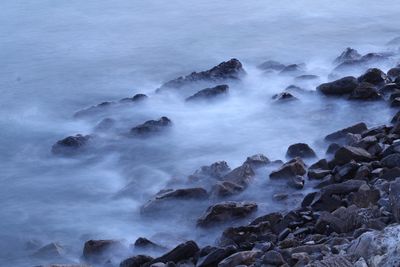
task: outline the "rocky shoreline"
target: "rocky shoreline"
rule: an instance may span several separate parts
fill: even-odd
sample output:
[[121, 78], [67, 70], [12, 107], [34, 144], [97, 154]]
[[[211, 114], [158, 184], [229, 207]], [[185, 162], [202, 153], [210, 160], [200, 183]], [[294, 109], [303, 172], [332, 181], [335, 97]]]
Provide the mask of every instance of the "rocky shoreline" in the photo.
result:
[[[220, 161], [201, 167], [187, 178], [189, 187], [162, 190], [141, 207], [141, 216], [152, 216], [163, 212], [176, 203], [194, 203], [206, 200], [212, 203], [198, 218], [196, 227], [207, 230], [218, 225], [228, 225], [235, 220], [245, 220], [258, 209], [258, 203], [250, 201], [236, 201], [228, 198], [243, 193], [253, 181], [257, 171], [264, 168], [272, 168], [268, 179], [281, 181], [300, 193], [309, 182], [313, 185], [312, 192], [304, 195], [297, 208], [283, 212], [274, 212], [262, 215], [243, 225], [227, 227], [212, 245], [200, 247], [194, 240], [185, 241], [173, 248], [167, 248], [143, 237], [129, 246], [119, 240], [88, 240], [84, 245], [82, 256], [83, 265], [50, 265], [55, 266], [70, 266], [171, 267], [175, 266], [188, 267], [271, 266], [348, 267], [399, 266], [400, 214], [400, 111], [388, 124], [370, 128], [362, 121], [326, 136], [324, 140], [327, 149], [326, 158], [320, 158], [308, 144], [298, 142], [287, 149], [285, 162], [271, 159], [261, 154], [250, 156], [239, 167], [231, 169], [225, 161]], [[372, 101], [386, 101], [389, 108], [397, 108], [400, 104], [400, 66], [395, 66], [386, 73], [372, 65], [391, 56], [386, 53], [370, 53], [363, 56], [349, 47], [335, 61], [338, 65], [332, 72], [332, 77], [357, 65], [368, 69], [360, 77], [344, 76], [318, 86], [313, 93], [293, 85], [273, 98], [277, 104], [290, 105], [289, 100], [300, 100], [308, 94], [315, 94], [325, 97], [347, 99], [351, 101], [361, 101], [367, 105]], [[188, 105], [205, 101], [221, 101], [228, 96], [230, 83], [237, 83], [247, 73], [238, 59], [231, 59], [205, 71], [197, 72], [169, 81], [156, 90], [156, 94], [165, 94], [170, 90], [177, 91]], [[69, 157], [85, 153], [101, 138], [101, 132], [113, 130], [115, 121], [111, 118], [106, 118], [97, 125], [93, 134], [69, 136], [54, 144], [51, 151], [56, 155]], [[174, 127], [174, 119], [163, 116], [132, 127], [129, 132], [120, 132], [120, 136], [141, 140], [164, 134]], [[150, 96], [138, 94], [133, 97], [114, 102], [105, 102], [75, 113], [75, 117], [79, 118], [108, 111], [123, 105], [131, 105], [139, 108]], [[258, 66], [262, 71], [279, 75], [293, 75], [299, 80], [316, 79], [315, 75], [305, 73], [303, 64], [286, 65], [273, 61], [268, 61]], [[56, 244], [49, 244], [34, 253], [38, 257], [48, 254], [57, 255], [59, 249]], [[284, 201], [293, 196], [278, 192], [272, 197], [277, 201]], [[119, 258], [126, 258], [119, 262], [115, 262]]]

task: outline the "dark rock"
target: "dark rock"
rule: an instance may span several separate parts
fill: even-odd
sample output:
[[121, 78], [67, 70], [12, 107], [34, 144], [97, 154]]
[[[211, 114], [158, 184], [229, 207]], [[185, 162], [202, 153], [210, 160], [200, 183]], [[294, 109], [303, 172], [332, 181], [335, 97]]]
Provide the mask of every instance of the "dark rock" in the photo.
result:
[[195, 171], [192, 175], [189, 176], [189, 180], [194, 181], [196, 181], [201, 180], [205, 178], [222, 179], [222, 177], [226, 175], [227, 173], [231, 171], [231, 170], [226, 161], [219, 161], [207, 166], [203, 166], [199, 169]]
[[400, 97], [397, 97], [393, 99], [390, 104], [391, 107], [400, 107]]
[[398, 111], [394, 116], [391, 121], [391, 123], [394, 123], [399, 122], [400, 118], [400, 111]]
[[225, 197], [237, 194], [245, 190], [245, 187], [240, 185], [233, 182], [226, 181], [222, 181], [217, 183], [216, 183], [212, 190], [212, 194], [217, 196], [218, 197]]
[[380, 95], [386, 96], [392, 93], [396, 92], [400, 90], [400, 86], [398, 84], [394, 83], [388, 83], [380, 87], [378, 91]]
[[172, 250], [165, 254], [151, 261], [151, 263], [164, 262], [162, 263], [172, 262], [177, 263], [180, 261], [192, 258], [193, 257], [199, 252], [199, 248], [195, 242], [193, 241], [188, 241], [186, 242], [181, 244], [176, 247]]
[[307, 81], [319, 79], [319, 76], [315, 75], [311, 75], [307, 74], [309, 75], [302, 75], [295, 77], [295, 80], [298, 81]]
[[144, 94], [137, 94], [132, 97], [128, 98], [124, 98], [119, 101], [121, 102], [140, 102], [145, 100], [148, 99], [148, 96]]
[[268, 264], [275, 266], [280, 266], [286, 263], [282, 256], [279, 252], [272, 250], [270, 250], [264, 255], [262, 259], [263, 263]]
[[396, 167], [400, 167], [400, 154], [396, 153], [392, 154], [391, 154], [385, 157], [381, 160], [381, 164], [383, 167], [392, 168]]
[[381, 53], [368, 53], [361, 57], [361, 62], [370, 63], [372, 63], [382, 61], [387, 59], [389, 57], [385, 54]]
[[272, 97], [272, 99], [273, 99], [279, 102], [288, 101], [298, 100], [299, 99], [291, 94], [292, 93], [287, 92], [284, 92], [277, 94]]
[[344, 146], [337, 150], [335, 154], [334, 159], [337, 164], [342, 165], [347, 163], [353, 160], [357, 162], [368, 162], [372, 160], [373, 159], [371, 155], [364, 149], [356, 147], [348, 146]]
[[198, 219], [197, 224], [198, 226], [205, 227], [211, 226], [215, 224], [220, 223], [231, 221], [238, 218], [243, 218], [254, 212], [257, 208], [257, 204], [253, 202], [239, 202], [227, 201], [225, 202], [218, 203], [209, 207], [205, 213]]
[[114, 240], [90, 240], [86, 242], [85, 243], [83, 251], [83, 259], [86, 261], [96, 263], [102, 263], [109, 259], [109, 258], [112, 254], [122, 250], [124, 249], [124, 247], [120, 241]]
[[316, 154], [315, 153], [307, 144], [303, 143], [299, 143], [289, 146], [286, 155], [288, 158], [294, 158], [298, 157], [303, 158], [311, 158], [316, 157]]
[[250, 251], [244, 251], [238, 252], [221, 261], [218, 265], [218, 267], [229, 267], [243, 265], [248, 266], [252, 264], [256, 261], [256, 259], [262, 255], [262, 251], [252, 250]]
[[223, 62], [216, 66], [206, 71], [198, 72], [194, 72], [189, 75], [177, 78], [166, 83], [161, 86], [157, 91], [161, 91], [169, 88], [178, 89], [189, 85], [194, 82], [205, 81], [217, 82], [229, 79], [238, 80], [241, 76], [245, 74], [245, 72], [240, 61], [236, 59], [232, 59], [228, 61]]
[[361, 267], [355, 265], [345, 257], [340, 255], [326, 255], [328, 256], [324, 256], [323, 259], [314, 261], [312, 262], [308, 265], [306, 266], [315, 267]]
[[131, 129], [130, 133], [136, 136], [144, 136], [153, 134], [158, 133], [170, 127], [171, 127], [172, 123], [170, 119], [166, 117], [162, 117], [158, 120], [152, 120], [146, 121], [146, 122]]
[[237, 250], [235, 246], [226, 246], [228, 247], [224, 247], [218, 248], [210, 252], [210, 253], [199, 259], [196, 266], [199, 267], [214, 267], [218, 266], [219, 261], [220, 262], [231, 255], [237, 252]]
[[358, 51], [349, 47], [344, 51], [343, 51], [341, 55], [337, 57], [334, 61], [334, 63], [338, 64], [349, 61], [355, 60], [359, 60], [361, 57], [361, 56], [358, 52]]
[[271, 172], [270, 176], [268, 176], [272, 179], [288, 178], [297, 176], [298, 175], [302, 176], [302, 175], [306, 174], [306, 167], [304, 163], [301, 159], [302, 158], [295, 158], [282, 165], [281, 168], [275, 171]]
[[396, 178], [396, 180], [390, 184], [389, 194], [389, 198], [391, 207], [392, 210], [391, 210], [396, 222], [399, 223], [400, 221], [400, 178]]
[[115, 102], [107, 101], [96, 105], [86, 108], [82, 110], [78, 111], [74, 114], [74, 118], [80, 118], [86, 116], [94, 115], [107, 110], [116, 104]]
[[135, 248], [140, 249], [160, 250], [164, 250], [166, 249], [162, 246], [155, 243], [151, 241], [146, 238], [140, 237], [135, 241], [134, 246]]
[[379, 69], [375, 68], [370, 68], [372, 69], [369, 69], [362, 75], [358, 78], [358, 80], [361, 84], [361, 82], [366, 82], [374, 85], [378, 85], [384, 83], [387, 79], [387, 77], [385, 73]]
[[348, 198], [349, 202], [350, 202], [360, 208], [366, 208], [370, 206], [371, 205], [376, 205], [378, 201], [380, 198], [380, 191], [375, 189], [371, 189], [366, 185], [364, 185], [360, 187], [360, 188], [357, 192], [351, 193]]
[[322, 179], [331, 173], [331, 171], [330, 170], [318, 169], [309, 169], [308, 174], [307, 174], [310, 179]]
[[57, 141], [52, 147], [52, 153], [57, 154], [71, 155], [79, 151], [88, 145], [89, 141], [93, 138], [89, 135], [84, 135], [78, 134], [74, 136], [65, 137], [67, 138]]
[[250, 168], [256, 169], [267, 165], [271, 163], [270, 161], [265, 155], [261, 154], [258, 154], [248, 157], [244, 163], [247, 164], [248, 164], [252, 167]]
[[131, 257], [127, 259], [126, 259], [120, 263], [119, 267], [140, 267], [147, 263], [152, 261], [153, 259], [152, 257], [144, 255], [136, 255], [138, 256]]
[[304, 186], [305, 182], [303, 177], [299, 175], [291, 177], [290, 176], [288, 183], [289, 186], [295, 189], [302, 189]]
[[339, 140], [345, 138], [348, 133], [355, 134], [360, 134], [368, 129], [365, 123], [358, 123], [356, 124], [338, 131], [330, 134], [325, 137], [325, 140], [328, 141], [334, 141]]
[[355, 161], [351, 161], [341, 166], [336, 166], [333, 171], [335, 175], [334, 176], [335, 181], [338, 182], [342, 182], [346, 180], [353, 179], [355, 176], [359, 167], [361, 167]]
[[400, 75], [400, 67], [394, 67], [396, 68], [391, 68], [387, 73], [388, 79], [389, 77], [391, 81], [395, 81]]
[[335, 81], [322, 84], [317, 87], [317, 90], [326, 95], [340, 95], [349, 94], [353, 92], [357, 87], [358, 86], [358, 82], [356, 78], [351, 76], [346, 76], [348, 77], [345, 77]]
[[187, 98], [186, 97], [186, 101], [196, 101], [212, 99], [223, 96], [228, 94], [229, 90], [229, 86], [227, 85], [219, 85], [211, 88], [207, 88], [199, 91], [193, 95]]
[[349, 180], [344, 182], [330, 185], [327, 186], [322, 188], [321, 191], [325, 194], [331, 195], [334, 194], [346, 195], [352, 192], [358, 191], [360, 187], [366, 184], [366, 182], [365, 181], [357, 180]]
[[354, 90], [351, 94], [350, 93], [349, 99], [354, 100], [378, 100], [382, 98], [382, 97], [374, 85], [366, 82], [361, 82]]
[[286, 67], [285, 66], [285, 65], [280, 63], [276, 61], [270, 60], [267, 61], [263, 63], [256, 67], [262, 70], [269, 71], [273, 70], [275, 71], [279, 71]]
[[65, 254], [64, 248], [60, 245], [56, 243], [51, 243], [42, 247], [32, 254], [32, 257], [48, 260], [53, 259], [62, 259], [64, 254]]
[[313, 164], [309, 167], [310, 170], [317, 169], [325, 169], [325, 170], [329, 169], [329, 167], [328, 163], [326, 159], [322, 159]]

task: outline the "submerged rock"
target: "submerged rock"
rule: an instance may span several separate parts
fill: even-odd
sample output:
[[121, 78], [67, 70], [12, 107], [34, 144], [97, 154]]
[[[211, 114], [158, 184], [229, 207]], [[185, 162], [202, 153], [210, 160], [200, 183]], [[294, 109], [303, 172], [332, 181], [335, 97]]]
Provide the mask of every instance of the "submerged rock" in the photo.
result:
[[172, 122], [169, 118], [165, 117], [162, 117], [158, 120], [150, 120], [131, 129], [130, 133], [136, 136], [146, 136], [158, 133], [172, 126]]
[[288, 92], [283, 92], [278, 94], [277, 94], [272, 97], [272, 99], [276, 100], [278, 102], [298, 100], [299, 99], [290, 93]]
[[198, 219], [197, 224], [198, 226], [205, 227], [214, 225], [214, 224], [227, 222], [232, 220], [245, 217], [257, 209], [257, 204], [254, 202], [239, 202], [227, 201], [225, 202], [218, 203], [209, 207], [205, 213]]
[[99, 263], [103, 263], [110, 258], [113, 254], [117, 253], [117, 254], [124, 250], [125, 249], [123, 245], [120, 241], [116, 240], [90, 240], [86, 242], [85, 243], [83, 251], [83, 259], [88, 262]]
[[275, 71], [279, 71], [285, 68], [285, 65], [279, 62], [273, 60], [269, 60], [263, 63], [256, 67], [258, 68], [265, 71], [269, 71], [273, 70]]
[[324, 83], [318, 86], [317, 89], [320, 92], [326, 95], [340, 95], [349, 94], [353, 92], [357, 87], [358, 86], [358, 82], [356, 78], [351, 76], [348, 76], [332, 82]]
[[374, 85], [378, 85], [386, 82], [387, 78], [386, 74], [384, 72], [377, 68], [372, 68], [370, 69], [369, 69], [362, 75], [358, 78], [359, 83], [360, 82], [364, 82], [369, 83]]
[[62, 259], [65, 252], [63, 247], [57, 243], [51, 243], [42, 247], [32, 254], [32, 257], [43, 259], [52, 260], [50, 259], [57, 260]]
[[291, 158], [299, 157], [302, 158], [311, 158], [316, 157], [316, 154], [315, 153], [307, 144], [303, 143], [298, 143], [290, 146], [289, 147], [286, 154], [286, 157]]
[[52, 153], [57, 154], [71, 155], [76, 153], [86, 146], [92, 138], [92, 136], [90, 135], [84, 135], [78, 134], [74, 136], [69, 136], [63, 139], [56, 142], [57, 143], [52, 146]]
[[210, 99], [214, 99], [218, 97], [221, 97], [228, 94], [229, 90], [229, 86], [227, 85], [220, 85], [210, 88], [208, 88], [201, 90], [193, 95], [187, 98], [186, 97], [186, 101], [197, 101]]
[[334, 63], [338, 64], [350, 61], [358, 60], [362, 57], [361, 56], [358, 52], [358, 51], [349, 47], [340, 54], [334, 61]]
[[216, 82], [225, 80], [230, 79], [237, 80], [241, 78], [245, 73], [245, 72], [240, 61], [236, 59], [232, 59], [228, 61], [223, 62], [207, 71], [198, 72], [194, 72], [189, 75], [177, 78], [166, 83], [161, 86], [157, 91], [159, 92], [166, 89], [178, 89], [189, 85], [194, 82], [203, 81], [207, 81]]

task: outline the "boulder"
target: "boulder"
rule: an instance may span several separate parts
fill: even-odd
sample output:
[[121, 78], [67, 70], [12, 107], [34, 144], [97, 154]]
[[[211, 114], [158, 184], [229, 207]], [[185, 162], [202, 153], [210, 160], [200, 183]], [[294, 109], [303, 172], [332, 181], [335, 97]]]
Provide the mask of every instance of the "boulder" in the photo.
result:
[[395, 68], [391, 68], [387, 73], [387, 77], [392, 81], [395, 81], [396, 79], [396, 78], [400, 77], [400, 67], [393, 67]]
[[164, 263], [171, 262], [178, 263], [179, 261], [186, 260], [192, 258], [199, 252], [199, 248], [197, 244], [193, 241], [188, 241], [186, 242], [181, 244], [176, 247], [170, 251], [160, 257], [154, 259], [149, 263], [156, 263], [160, 262]]
[[256, 261], [256, 259], [262, 255], [262, 252], [257, 250], [252, 250], [248, 251], [244, 251], [238, 252], [228, 257], [221, 261], [218, 265], [218, 267], [229, 267], [243, 265], [248, 266], [252, 264]]
[[400, 154], [398, 153], [393, 153], [395, 154], [391, 154], [385, 157], [380, 161], [382, 166], [385, 167], [389, 168], [400, 167]]
[[263, 263], [275, 266], [281, 266], [286, 263], [282, 256], [278, 251], [271, 250], [267, 252], [266, 252], [264, 256], [262, 257], [262, 261]]
[[229, 86], [227, 85], [219, 85], [211, 88], [207, 88], [199, 91], [193, 95], [187, 98], [186, 97], [186, 101], [197, 101], [214, 99], [228, 94], [229, 90]]
[[358, 123], [354, 125], [353, 125], [335, 132], [328, 135], [325, 138], [326, 141], [336, 141], [345, 138], [348, 133], [355, 134], [360, 134], [367, 130], [369, 130], [368, 129], [365, 123]]
[[304, 186], [305, 182], [303, 177], [299, 175], [291, 177], [290, 177], [287, 184], [291, 187], [295, 189], [302, 189]]
[[135, 136], [146, 136], [158, 133], [172, 126], [172, 122], [169, 118], [165, 117], [162, 117], [158, 120], [149, 120], [144, 123], [137, 126], [136, 126], [130, 130], [130, 133]]
[[358, 86], [358, 82], [356, 78], [351, 76], [346, 76], [348, 77], [345, 77], [335, 81], [322, 84], [317, 87], [317, 90], [322, 93], [326, 95], [340, 95], [349, 94], [353, 92], [357, 87]]
[[289, 147], [286, 154], [286, 157], [290, 158], [294, 158], [298, 157], [303, 158], [311, 158], [316, 157], [316, 155], [314, 151], [308, 145], [304, 143], [297, 143], [290, 146]]
[[303, 72], [304, 66], [301, 64], [292, 64], [285, 66], [280, 72], [280, 74], [298, 74], [302, 72]]
[[209, 207], [203, 215], [197, 220], [197, 225], [202, 227], [206, 227], [214, 225], [218, 223], [222, 223], [234, 220], [234, 219], [243, 218], [254, 212], [257, 208], [257, 204], [254, 202], [241, 202], [227, 201], [225, 202], [218, 203]]
[[114, 254], [116, 253], [120, 253], [121, 251], [125, 250], [125, 248], [121, 242], [117, 240], [90, 240], [86, 242], [85, 241], [83, 252], [83, 259], [88, 262], [97, 263], [103, 263], [107, 260]]
[[199, 267], [216, 267], [218, 264], [220, 262], [231, 255], [237, 252], [237, 250], [235, 246], [229, 246], [225, 247], [220, 247], [213, 250], [211, 252], [204, 256], [200, 258], [199, 259], [196, 266]]
[[164, 84], [157, 90], [158, 92], [162, 91], [166, 89], [179, 89], [183, 87], [187, 86], [195, 82], [203, 81], [212, 82], [217, 82], [230, 79], [237, 80], [241, 78], [245, 73], [245, 72], [240, 61], [236, 59], [230, 59], [229, 61], [223, 62], [216, 66], [208, 70], [199, 72], [194, 72], [186, 76], [183, 76], [173, 80], [169, 81]]
[[63, 139], [56, 142], [52, 147], [52, 153], [60, 155], [60, 154], [67, 155], [71, 155], [76, 153], [81, 150], [88, 145], [89, 141], [92, 139], [92, 135], [84, 135], [78, 134], [74, 136], [69, 136]]
[[359, 60], [361, 57], [361, 56], [358, 52], [358, 51], [349, 47], [348, 47], [334, 60], [334, 63], [339, 64], [343, 63], [344, 62], [355, 60]]
[[289, 101], [298, 100], [298, 98], [294, 96], [294, 95], [289, 92], [283, 92], [278, 94], [277, 94], [272, 97], [272, 99], [273, 99], [278, 102], [285, 102]]
[[369, 83], [374, 85], [378, 85], [386, 82], [387, 78], [386, 74], [384, 72], [377, 68], [372, 68], [370, 69], [369, 69], [362, 75], [358, 78], [358, 80], [360, 83], [364, 82]]
[[233, 182], [227, 181], [220, 181], [215, 184], [212, 189], [212, 195], [216, 196], [217, 197], [225, 197], [234, 195], [239, 193], [243, 191], [247, 187], [243, 186], [242, 186]]
[[153, 242], [146, 238], [140, 237], [135, 241], [134, 246], [135, 249], [150, 250], [157, 250], [155, 251], [161, 250], [165, 250], [165, 247], [164, 247]]
[[192, 175], [189, 176], [189, 180], [194, 181], [210, 178], [219, 180], [229, 172], [231, 171], [231, 170], [226, 161], [219, 161], [207, 166], [203, 166], [199, 169], [195, 171]]
[[309, 179], [318, 179], [318, 180], [322, 179], [331, 173], [331, 170], [321, 169], [309, 169], [307, 175]]
[[368, 162], [372, 160], [373, 159], [372, 155], [362, 148], [349, 146], [344, 146], [342, 147], [336, 151], [334, 158], [335, 163], [342, 165], [348, 163], [353, 160], [357, 162]]
[[115, 102], [110, 101], [106, 101], [99, 104], [77, 111], [74, 115], [74, 118], [82, 118], [82, 117], [95, 115], [101, 112], [103, 112], [107, 110], [116, 104]]
[[304, 163], [301, 158], [295, 158], [291, 160], [282, 165], [278, 170], [274, 171], [271, 172], [269, 176], [272, 179], [276, 179], [287, 178], [296, 177], [297, 175], [302, 176], [307, 173], [306, 172], [306, 167]]
[[35, 252], [32, 255], [32, 257], [45, 260], [59, 260], [63, 258], [63, 256], [65, 253], [64, 249], [60, 244], [56, 243], [50, 243], [40, 248]]
[[120, 102], [140, 102], [148, 99], [148, 96], [144, 94], [137, 94], [132, 97], [129, 97], [121, 99]]
[[270, 161], [265, 155], [261, 154], [257, 154], [249, 157], [248, 156], [244, 164], [249, 164], [251, 168], [255, 169], [266, 166], [267, 165], [271, 163]]
[[144, 255], [138, 255], [126, 259], [124, 260], [120, 263], [119, 267], [140, 267], [147, 263], [151, 262], [153, 259], [152, 257]]
[[351, 94], [350, 93], [349, 99], [354, 100], [378, 100], [382, 98], [382, 97], [378, 91], [373, 84], [366, 82], [361, 82], [354, 90]]
[[268, 60], [257, 66], [257, 68], [258, 68], [265, 71], [279, 71], [286, 67], [285, 66], [285, 65], [279, 62], [272, 60]]
[[399, 223], [400, 221], [400, 177], [398, 178], [396, 178], [396, 180], [390, 183], [389, 194], [390, 208], [391, 206], [392, 212], [392, 213], [396, 222]]

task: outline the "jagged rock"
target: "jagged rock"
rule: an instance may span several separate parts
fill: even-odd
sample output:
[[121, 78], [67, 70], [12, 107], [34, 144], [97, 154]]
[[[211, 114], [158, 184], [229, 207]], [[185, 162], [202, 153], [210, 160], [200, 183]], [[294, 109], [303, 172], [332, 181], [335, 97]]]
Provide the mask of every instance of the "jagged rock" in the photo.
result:
[[280, 72], [280, 74], [293, 74], [293, 73], [297, 74], [303, 72], [303, 66], [300, 64], [292, 64], [285, 66]]
[[248, 266], [255, 262], [257, 258], [261, 256], [262, 252], [260, 251], [254, 250], [250, 250], [252, 251], [244, 251], [238, 252], [221, 261], [218, 265], [218, 267], [229, 267], [241, 265], [245, 265]]
[[337, 57], [334, 61], [334, 63], [339, 64], [347, 61], [358, 60], [362, 57], [361, 56], [358, 52], [358, 51], [349, 47], [344, 51], [343, 51], [341, 55]]
[[62, 259], [62, 258], [65, 253], [64, 248], [60, 245], [56, 243], [51, 243], [42, 247], [32, 254], [32, 257], [43, 259]]
[[256, 67], [262, 70], [269, 71], [273, 70], [275, 71], [279, 71], [286, 67], [285, 66], [285, 65], [276, 61], [272, 60], [267, 60], [269, 61], [264, 62]]
[[152, 120], [146, 121], [146, 122], [131, 129], [130, 133], [136, 136], [147, 136], [149, 135], [158, 133], [166, 129], [172, 125], [172, 121], [168, 118], [166, 117], [162, 117], [158, 120]]
[[78, 134], [74, 136], [69, 136], [63, 139], [56, 142], [52, 147], [52, 153], [57, 154], [71, 155], [76, 153], [84, 148], [89, 142], [92, 138], [92, 136], [90, 135], [84, 135]]
[[255, 154], [257, 155], [252, 155], [254, 156], [247, 157], [246, 161], [243, 163], [248, 164], [252, 167], [250, 168], [256, 169], [267, 165], [271, 163], [270, 161], [265, 155], [261, 154]]
[[193, 95], [187, 98], [186, 97], [186, 101], [196, 101], [214, 99], [228, 94], [229, 90], [229, 86], [227, 85], [219, 85], [211, 88], [207, 88], [199, 91]]
[[303, 143], [298, 143], [291, 145], [288, 149], [286, 155], [289, 158], [294, 158], [298, 157], [303, 158], [311, 158], [316, 157], [316, 154], [315, 153], [307, 144]]
[[368, 129], [365, 123], [358, 123], [356, 124], [351, 126], [340, 130], [330, 134], [325, 137], [325, 140], [328, 141], [336, 141], [345, 138], [348, 133], [355, 134], [360, 134]]
[[302, 158], [295, 158], [282, 165], [281, 168], [275, 171], [271, 172], [270, 176], [268, 176], [272, 179], [288, 178], [297, 176], [297, 175], [301, 176], [305, 174], [306, 172], [306, 168], [304, 162], [300, 159]]
[[336, 151], [334, 158], [335, 163], [342, 165], [347, 163], [353, 160], [357, 162], [368, 162], [372, 160], [373, 158], [371, 154], [369, 153], [364, 149], [356, 147], [348, 146], [344, 146], [342, 147]]
[[181, 244], [176, 247], [172, 250], [165, 254], [160, 257], [156, 258], [151, 261], [151, 263], [164, 262], [162, 263], [172, 262], [177, 263], [180, 261], [189, 259], [193, 257], [199, 252], [199, 248], [197, 244], [193, 241], [188, 241], [186, 242]]
[[380, 191], [375, 189], [370, 189], [368, 185], [364, 185], [360, 187], [358, 191], [350, 194], [348, 198], [349, 202], [350, 202], [360, 208], [366, 208], [370, 206], [371, 205], [376, 205], [380, 198]]
[[391, 154], [398, 153], [400, 153], [400, 142], [398, 141], [395, 142], [388, 147], [383, 151], [382, 157], [385, 157]]
[[202, 180], [203, 179], [207, 178], [220, 179], [224, 176], [229, 172], [231, 171], [231, 170], [226, 161], [219, 161], [207, 166], [203, 166], [199, 169], [195, 171], [192, 175], [189, 176], [189, 180], [194, 181]]
[[385, 73], [379, 69], [377, 68], [373, 68], [369, 69], [362, 75], [358, 78], [358, 80], [361, 84], [361, 82], [366, 82], [374, 85], [378, 85], [384, 83], [387, 79], [387, 77]]
[[240, 61], [236, 59], [230, 59], [229, 61], [223, 62], [216, 66], [206, 71], [198, 72], [194, 72], [189, 75], [177, 78], [166, 83], [161, 86], [157, 91], [159, 92], [166, 89], [178, 89], [189, 85], [194, 82], [204, 81], [217, 82], [229, 79], [238, 80], [241, 76], [245, 74], [245, 72]]
[[213, 195], [215, 195], [218, 197], [225, 197], [237, 194], [245, 190], [245, 186], [242, 186], [233, 182], [227, 181], [220, 181], [222, 182], [217, 182], [214, 186], [212, 190]]
[[126, 259], [120, 263], [119, 267], [140, 267], [147, 263], [151, 262], [153, 259], [152, 257], [144, 255], [139, 255], [131, 257], [127, 259]]
[[199, 258], [199, 259], [196, 266], [199, 267], [216, 267], [218, 264], [220, 262], [231, 255], [237, 252], [237, 250], [235, 246], [226, 246], [228, 247], [223, 247], [217, 248], [209, 253], [203, 257]]
[[354, 90], [351, 94], [350, 93], [349, 99], [354, 100], [378, 100], [382, 98], [382, 97], [378, 91], [373, 84], [366, 82], [361, 82]]
[[340, 95], [349, 94], [353, 92], [357, 87], [358, 86], [358, 82], [356, 78], [351, 76], [348, 76], [332, 82], [324, 83], [318, 86], [317, 90], [326, 95]]
[[400, 75], [400, 67], [394, 67], [396, 68], [391, 68], [387, 73], [388, 79], [389, 77], [391, 81], [395, 81]]
[[83, 251], [83, 259], [88, 262], [98, 263], [102, 263], [104, 262], [114, 253], [125, 249], [123, 245], [120, 241], [114, 240], [90, 240], [86, 242], [85, 243]]
[[305, 182], [303, 177], [299, 175], [291, 177], [290, 177], [288, 181], [288, 185], [293, 188], [296, 189], [302, 189], [304, 186]]
[[230, 221], [239, 218], [243, 218], [254, 212], [257, 208], [257, 204], [254, 202], [239, 202], [228, 201], [224, 202], [218, 203], [209, 207], [203, 215], [198, 219], [197, 224], [198, 226], [205, 227], [211, 226], [215, 224]]
[[276, 100], [278, 102], [298, 100], [299, 99], [291, 94], [292, 93], [287, 92], [283, 92], [278, 94], [277, 94], [272, 97], [272, 99]]

